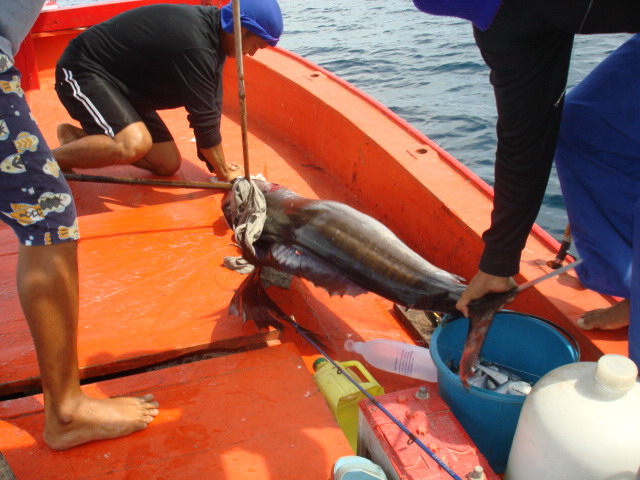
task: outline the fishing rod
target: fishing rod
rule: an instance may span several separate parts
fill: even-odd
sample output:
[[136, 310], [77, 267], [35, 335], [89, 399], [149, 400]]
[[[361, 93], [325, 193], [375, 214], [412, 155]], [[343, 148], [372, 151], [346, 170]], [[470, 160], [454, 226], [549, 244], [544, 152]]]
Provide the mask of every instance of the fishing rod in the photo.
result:
[[284, 316], [283, 319], [288, 323], [301, 335], [328, 361], [355, 386], [381, 411], [403, 431], [410, 439], [409, 443], [414, 442], [426, 453], [446, 472], [455, 480], [463, 480], [452, 469], [431, 450], [413, 433], [379, 402], [354, 379], [336, 362], [327, 355], [322, 349], [305, 331], [295, 320], [293, 316], [289, 317]]
[[121, 184], [157, 186], [173, 188], [208, 189], [227, 190], [231, 190], [232, 184], [228, 182], [205, 182], [177, 181], [153, 179], [139, 178], [114, 177], [106, 176], [69, 173], [64, 173], [65, 180], [72, 181]]

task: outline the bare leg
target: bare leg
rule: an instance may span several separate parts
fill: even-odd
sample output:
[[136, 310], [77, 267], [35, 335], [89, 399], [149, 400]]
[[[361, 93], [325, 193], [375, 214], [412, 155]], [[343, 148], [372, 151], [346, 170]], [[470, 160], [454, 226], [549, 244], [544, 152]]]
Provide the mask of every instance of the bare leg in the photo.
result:
[[63, 124], [58, 127], [58, 135], [61, 145], [52, 151], [61, 169], [66, 170], [73, 168], [97, 168], [112, 165], [122, 165], [131, 164], [141, 159], [148, 153], [152, 146], [151, 136], [143, 122], [137, 122], [126, 127], [112, 138], [106, 135], [88, 135], [69, 124]]
[[[57, 128], [57, 135], [60, 145], [65, 145], [71, 142], [87, 136], [87, 134], [81, 129], [70, 124], [60, 124]], [[72, 169], [68, 167], [64, 168], [61, 167], [62, 171], [66, 173], [75, 173]]]
[[132, 165], [145, 169], [157, 175], [166, 176], [172, 175], [180, 168], [181, 162], [181, 157], [177, 146], [174, 141], [154, 143], [146, 156]]
[[[62, 170], [68, 170], [74, 167], [84, 168], [99, 167], [116, 164], [132, 164], [160, 176], [170, 176], [179, 169], [181, 162], [181, 157], [175, 142], [151, 143], [151, 137], [146, 127], [140, 122], [127, 127], [116, 135], [113, 139], [105, 135], [89, 135], [81, 129], [69, 124], [60, 124], [56, 132], [61, 146], [53, 151], [54, 155]], [[147, 151], [141, 154], [148, 147]]]
[[625, 299], [617, 304], [607, 308], [597, 309], [584, 313], [578, 321], [578, 325], [582, 330], [601, 329], [615, 329], [624, 327], [629, 325], [630, 303], [629, 299]]
[[57, 128], [57, 135], [60, 145], [65, 145], [71, 142], [87, 136], [88, 134], [78, 127], [74, 126], [70, 124], [65, 123], [63, 124], [59, 124]]
[[28, 246], [20, 245], [18, 265], [18, 291], [22, 307], [33, 337], [40, 368], [45, 405], [45, 421], [44, 440], [52, 448], [62, 450], [90, 441], [123, 436], [145, 428], [159, 412], [151, 394], [141, 398], [127, 397], [108, 399], [97, 399], [86, 396], [80, 388], [77, 354], [78, 288], [77, 249], [76, 241], [50, 246]]

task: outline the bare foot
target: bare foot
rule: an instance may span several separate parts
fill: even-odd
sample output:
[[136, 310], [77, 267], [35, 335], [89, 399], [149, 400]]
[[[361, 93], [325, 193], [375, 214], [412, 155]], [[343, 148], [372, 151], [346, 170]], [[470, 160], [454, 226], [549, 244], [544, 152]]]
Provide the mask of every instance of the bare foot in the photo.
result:
[[84, 137], [88, 135], [83, 131], [83, 130], [70, 124], [66, 123], [58, 124], [57, 131], [57, 135], [59, 142], [61, 146]]
[[44, 440], [52, 448], [56, 450], [62, 450], [91, 441], [121, 437], [146, 428], [158, 413], [158, 403], [154, 401], [153, 395], [149, 394], [142, 397], [121, 397], [102, 399], [95, 399], [82, 394], [73, 403], [68, 413], [58, 415], [46, 413], [45, 422]]
[[607, 308], [603, 308], [594, 310], [584, 313], [577, 323], [579, 327], [584, 330], [599, 329], [614, 329], [621, 328], [629, 324], [630, 303], [627, 298], [617, 304]]

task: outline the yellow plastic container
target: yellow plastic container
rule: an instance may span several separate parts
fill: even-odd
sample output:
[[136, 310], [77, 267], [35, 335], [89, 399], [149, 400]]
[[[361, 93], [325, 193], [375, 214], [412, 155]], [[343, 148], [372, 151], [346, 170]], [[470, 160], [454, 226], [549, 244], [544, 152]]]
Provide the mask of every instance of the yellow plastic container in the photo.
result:
[[[314, 362], [313, 367], [315, 371], [313, 378], [323, 396], [327, 402], [334, 417], [347, 438], [354, 452], [357, 452], [358, 420], [359, 402], [366, 397], [360, 390], [335, 367], [322, 356]], [[384, 394], [384, 390], [360, 362], [356, 361], [336, 362], [348, 373], [350, 377], [357, 381], [363, 389], [373, 396]]]

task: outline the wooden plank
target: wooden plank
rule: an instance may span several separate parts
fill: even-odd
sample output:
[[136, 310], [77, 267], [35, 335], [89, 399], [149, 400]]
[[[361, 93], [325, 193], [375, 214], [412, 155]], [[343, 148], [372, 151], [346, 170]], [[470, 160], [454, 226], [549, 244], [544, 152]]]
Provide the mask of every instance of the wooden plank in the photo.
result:
[[42, 400], [40, 396], [13, 402], [12, 409], [0, 410], [0, 446], [17, 477], [23, 480], [100, 478], [136, 480], [141, 479], [214, 478], [218, 480], [261, 479], [284, 479], [325, 480], [330, 477], [332, 465], [338, 457], [353, 454], [345, 437], [337, 425], [295, 347], [291, 343], [255, 351], [218, 358], [101, 383], [85, 387], [89, 392], [103, 395], [125, 395], [152, 392], [160, 403], [160, 414], [147, 429], [124, 438], [91, 443], [62, 452], [51, 451], [42, 441], [43, 415], [41, 409], [25, 415], [19, 404]]
[[[235, 290], [245, 277], [223, 267], [222, 258], [238, 254], [231, 242], [230, 232], [220, 217], [219, 207], [210, 196], [175, 204], [167, 203], [79, 217], [79, 225], [82, 237], [79, 243], [80, 292], [79, 358], [83, 379], [142, 367], [199, 351], [228, 350], [251, 348], [264, 343], [272, 334], [258, 332], [253, 323], [244, 324], [240, 318], [229, 316], [228, 307]], [[0, 300], [3, 320], [0, 324], [0, 396], [37, 387], [39, 372], [31, 337], [19, 303], [15, 281], [15, 268], [17, 245], [14, 240], [14, 253], [0, 256], [0, 271], [2, 275], [2, 294]], [[13, 232], [2, 230], [0, 236], [12, 236]]]
[[431, 337], [440, 320], [439, 315], [435, 313], [409, 309], [400, 305], [394, 304], [393, 309], [396, 317], [409, 333], [417, 344], [429, 348]]

